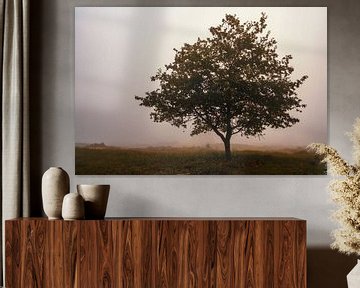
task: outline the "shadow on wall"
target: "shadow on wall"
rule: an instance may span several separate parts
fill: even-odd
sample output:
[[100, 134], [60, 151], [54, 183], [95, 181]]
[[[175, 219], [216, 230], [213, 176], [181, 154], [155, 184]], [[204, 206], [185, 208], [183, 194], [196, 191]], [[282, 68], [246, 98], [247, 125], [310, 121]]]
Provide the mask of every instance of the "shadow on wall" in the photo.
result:
[[351, 256], [345, 255], [333, 250], [326, 248], [311, 248], [307, 250], [307, 268], [308, 288], [347, 288], [346, 276], [352, 269], [356, 263], [356, 256]]
[[41, 185], [41, 181], [42, 173], [41, 169], [42, 157], [42, 118], [42, 108], [41, 99], [43, 91], [42, 90], [42, 78], [44, 77], [43, 64], [44, 59], [43, 54], [43, 49], [45, 41], [43, 32], [44, 28], [44, 15], [49, 12], [46, 11], [45, 0], [40, 0], [35, 2], [31, 2], [30, 9], [30, 21], [29, 66], [29, 92], [30, 128], [30, 192], [31, 190], [30, 205], [31, 209], [30, 216], [42, 216]]

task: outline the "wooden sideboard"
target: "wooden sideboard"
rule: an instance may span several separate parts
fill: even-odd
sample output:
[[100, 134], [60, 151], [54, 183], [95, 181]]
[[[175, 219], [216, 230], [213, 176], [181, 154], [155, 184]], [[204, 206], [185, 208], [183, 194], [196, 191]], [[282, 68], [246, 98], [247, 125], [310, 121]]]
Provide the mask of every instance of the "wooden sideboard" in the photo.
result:
[[23, 218], [5, 221], [6, 265], [6, 287], [39, 287], [52, 288], [75, 287], [95, 288], [106, 287], [131, 287], [135, 288], [152, 287], [165, 287], [176, 288], [193, 287], [260, 288], [265, 287], [282, 288], [306, 288], [306, 221], [291, 218], [124, 218], [73, 221], [49, 220], [42, 218]]

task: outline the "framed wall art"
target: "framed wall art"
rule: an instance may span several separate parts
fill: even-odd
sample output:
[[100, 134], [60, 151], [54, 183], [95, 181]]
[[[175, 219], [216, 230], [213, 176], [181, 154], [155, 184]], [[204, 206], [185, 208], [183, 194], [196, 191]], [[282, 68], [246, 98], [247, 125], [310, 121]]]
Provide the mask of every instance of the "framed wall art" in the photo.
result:
[[305, 148], [312, 142], [327, 142], [327, 9], [323, 7], [75, 7], [75, 14], [75, 170], [77, 175], [240, 175], [244, 174], [267, 175], [311, 175], [326, 174], [326, 166], [311, 152]]

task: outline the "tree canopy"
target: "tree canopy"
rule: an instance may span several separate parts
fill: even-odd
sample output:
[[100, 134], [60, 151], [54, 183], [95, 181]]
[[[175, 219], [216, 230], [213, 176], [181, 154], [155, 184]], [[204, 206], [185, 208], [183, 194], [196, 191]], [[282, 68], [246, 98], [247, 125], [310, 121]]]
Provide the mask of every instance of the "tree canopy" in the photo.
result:
[[153, 108], [150, 114], [151, 119], [156, 122], [168, 122], [176, 127], [191, 128], [191, 136], [212, 131], [218, 135], [224, 143], [226, 158], [231, 159], [230, 141], [232, 136], [237, 134], [247, 137], [264, 135], [265, 128], [287, 128], [300, 121], [291, 111], [301, 112], [306, 106], [298, 96], [296, 91], [308, 76], [303, 76], [299, 79], [292, 80], [291, 75], [295, 69], [290, 65], [291, 55], [280, 57], [277, 53], [277, 41], [270, 36], [270, 31], [265, 31], [267, 16], [263, 13], [258, 21], [249, 21], [242, 23], [236, 15], [230, 15], [226, 14], [220, 25], [209, 29], [211, 36], [205, 39], [198, 38], [196, 42], [192, 44], [185, 43], [180, 49], [174, 49], [175, 57], [173, 62], [158, 70], [150, 81], [159, 81], [159, 89], [147, 92], [145, 97], [134, 96], [140, 101], [140, 105]]

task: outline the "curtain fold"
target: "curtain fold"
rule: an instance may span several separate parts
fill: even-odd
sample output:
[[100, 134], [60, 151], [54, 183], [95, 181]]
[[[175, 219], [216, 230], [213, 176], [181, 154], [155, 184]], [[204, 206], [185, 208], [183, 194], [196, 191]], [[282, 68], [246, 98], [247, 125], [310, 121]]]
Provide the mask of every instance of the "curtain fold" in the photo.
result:
[[28, 80], [29, 14], [29, 0], [0, 0], [1, 17], [0, 21], [1, 43], [0, 47], [1, 67], [1, 94], [2, 98], [1, 105], [2, 152], [1, 155], [2, 165], [1, 177], [2, 189], [1, 193], [2, 205], [2, 267], [4, 272], [5, 255], [4, 252], [4, 221], [12, 218], [29, 216], [29, 198], [30, 192], [29, 177], [30, 173], [29, 160], [29, 107]]

